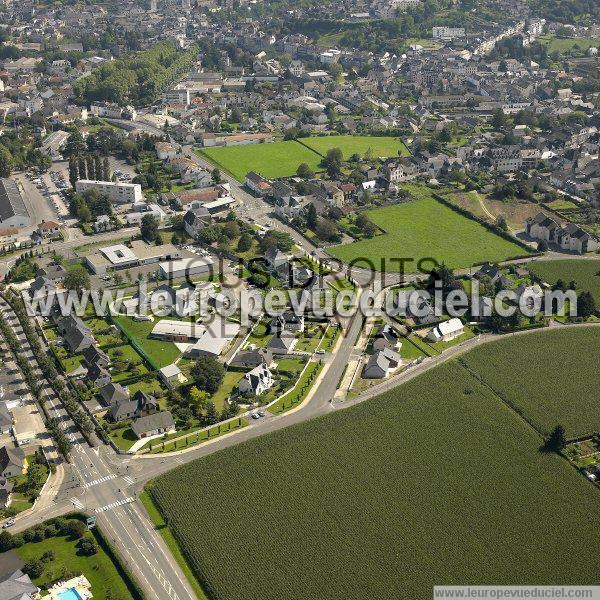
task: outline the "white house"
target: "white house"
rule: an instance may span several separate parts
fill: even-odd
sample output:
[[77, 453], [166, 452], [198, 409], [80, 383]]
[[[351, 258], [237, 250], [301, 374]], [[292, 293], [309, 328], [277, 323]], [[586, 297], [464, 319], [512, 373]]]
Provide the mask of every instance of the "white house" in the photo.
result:
[[455, 317], [447, 321], [438, 324], [428, 334], [428, 339], [434, 342], [440, 342], [442, 341], [447, 342], [455, 339], [464, 333], [464, 326], [461, 320]]
[[271, 388], [274, 382], [272, 375], [269, 369], [264, 363], [256, 367], [244, 375], [237, 386], [241, 395], [259, 395]]

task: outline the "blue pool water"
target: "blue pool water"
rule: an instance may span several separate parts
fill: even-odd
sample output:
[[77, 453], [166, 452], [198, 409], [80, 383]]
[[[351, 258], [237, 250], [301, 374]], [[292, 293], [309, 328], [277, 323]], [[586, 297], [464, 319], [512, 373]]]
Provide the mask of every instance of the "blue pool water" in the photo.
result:
[[79, 594], [76, 589], [72, 588], [59, 594], [58, 599], [61, 600], [82, 600], [81, 596]]

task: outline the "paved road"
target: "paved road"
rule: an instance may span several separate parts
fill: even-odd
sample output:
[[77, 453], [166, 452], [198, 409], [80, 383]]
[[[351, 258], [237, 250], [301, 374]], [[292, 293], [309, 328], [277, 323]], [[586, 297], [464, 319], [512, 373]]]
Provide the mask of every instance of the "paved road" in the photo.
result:
[[[13, 531], [21, 531], [48, 518], [76, 510], [98, 515], [98, 525], [103, 529], [150, 598], [193, 599], [195, 594], [163, 541], [145, 515], [142, 507], [135, 504], [136, 470], [129, 458], [119, 457], [108, 446], [91, 447], [78, 430], [47, 381], [43, 380], [41, 371], [36, 364], [35, 371], [46, 391], [46, 405], [51, 416], [57, 418], [73, 445], [69, 462], [65, 464], [65, 480], [54, 501], [21, 518], [17, 517]], [[18, 319], [4, 299], [0, 299], [0, 311], [19, 339], [26, 354], [35, 362], [34, 358]]]

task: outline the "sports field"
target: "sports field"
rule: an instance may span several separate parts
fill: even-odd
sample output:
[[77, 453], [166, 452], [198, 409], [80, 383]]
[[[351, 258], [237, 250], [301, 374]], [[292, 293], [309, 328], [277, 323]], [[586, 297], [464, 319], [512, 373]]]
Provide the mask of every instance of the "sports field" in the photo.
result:
[[[352, 408], [249, 441], [178, 468], [154, 481], [151, 491], [194, 570], [212, 597], [239, 600], [248, 598], [301, 600], [384, 598], [431, 599], [434, 584], [597, 584], [597, 576], [588, 559], [600, 552], [600, 540], [593, 525], [600, 517], [599, 493], [561, 457], [539, 452], [542, 439], [522, 418], [458, 362], [450, 362], [432, 370], [386, 394]], [[562, 383], [564, 406], [571, 403], [580, 379], [573, 377]], [[536, 365], [511, 371], [513, 380], [545, 376]], [[581, 361], [587, 346], [582, 341], [568, 347]], [[552, 353], [563, 347], [562, 340], [553, 340]]]
[[249, 171], [254, 171], [267, 178], [277, 178], [295, 175], [297, 169], [300, 164], [307, 163], [312, 170], [318, 170], [322, 157], [316, 153], [295, 141], [283, 141], [277, 142], [239, 146], [205, 148], [198, 152], [200, 156], [205, 156], [219, 168], [229, 172], [240, 182], [244, 182], [246, 175]]
[[483, 347], [466, 355], [464, 362], [501, 396], [514, 406], [540, 430], [547, 435], [558, 423], [565, 427], [567, 437], [571, 439], [600, 431], [600, 416], [598, 391], [600, 387], [600, 370], [598, 366], [598, 349], [600, 345], [600, 327], [556, 330], [544, 330], [521, 337], [511, 337]]
[[369, 136], [338, 135], [334, 136], [315, 136], [307, 138], [300, 138], [300, 143], [310, 147], [323, 156], [332, 148], [341, 148], [344, 158], [347, 159], [354, 154], [358, 154], [364, 156], [369, 150], [373, 158], [382, 157], [392, 157], [400, 155], [407, 155], [408, 151], [403, 143], [400, 139], [392, 137], [376, 136]]
[[591, 292], [594, 297], [596, 304], [600, 309], [600, 260], [588, 259], [576, 259], [570, 260], [537, 261], [528, 265], [531, 271], [545, 282], [554, 285], [557, 281], [562, 279], [566, 286], [572, 281], [575, 281], [577, 286], [577, 292], [587, 291]]
[[[528, 252], [518, 245], [494, 234], [478, 223], [465, 217], [430, 197], [424, 198], [403, 204], [374, 209], [366, 212], [372, 221], [386, 231], [388, 235], [382, 235], [349, 244], [337, 246], [328, 250], [331, 255], [346, 262], [363, 258], [370, 259], [377, 270], [398, 271], [398, 262], [391, 263], [389, 259], [410, 257], [416, 260], [430, 257], [440, 262], [445, 262], [450, 268], [463, 268], [486, 261], [494, 262], [525, 254]], [[367, 266], [367, 262], [361, 261], [358, 266]], [[383, 258], [386, 262], [382, 268], [381, 262]], [[413, 262], [409, 268], [416, 267]]]

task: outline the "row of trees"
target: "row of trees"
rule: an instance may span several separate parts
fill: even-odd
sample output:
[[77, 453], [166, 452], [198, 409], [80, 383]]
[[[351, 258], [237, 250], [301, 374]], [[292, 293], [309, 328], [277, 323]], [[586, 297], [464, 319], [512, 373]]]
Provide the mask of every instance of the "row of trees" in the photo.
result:
[[71, 155], [69, 159], [69, 180], [73, 188], [78, 180], [88, 180], [111, 181], [111, 174], [108, 157], [106, 156], [102, 157], [98, 154], [77, 155]]
[[[10, 327], [3, 318], [0, 318], [0, 332], [6, 341], [25, 380], [29, 389], [38, 400], [39, 404], [43, 406], [42, 391], [39, 381], [30, 363], [23, 355], [23, 349], [18, 339]], [[58, 427], [58, 423], [54, 423], [51, 419], [46, 419], [46, 426], [56, 445], [60, 453], [67, 458], [71, 449], [71, 445], [65, 433]]]
[[73, 87], [75, 96], [80, 103], [89, 104], [95, 101], [105, 101], [114, 102], [122, 106], [130, 103], [139, 106], [149, 105], [156, 101], [166, 87], [191, 68], [198, 54], [198, 49], [195, 45], [184, 51], [179, 51], [173, 42], [160, 42], [149, 50], [134, 53], [117, 60], [104, 63], [90, 75], [77, 81]]
[[[35, 331], [30, 322], [21, 297], [17, 295], [6, 297], [18, 317], [32, 351], [45, 379], [51, 386], [74, 423], [88, 439], [94, 428], [91, 418], [81, 409], [78, 401], [72, 392], [68, 389], [64, 379], [60, 376], [51, 360], [45, 352], [41, 344], [39, 334]], [[61, 442], [66, 452], [60, 451], [67, 456], [71, 447]], [[62, 431], [56, 422], [57, 432]], [[44, 405], [44, 398], [40, 398], [40, 403]]]

